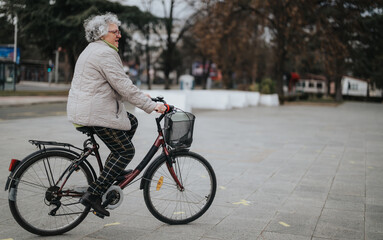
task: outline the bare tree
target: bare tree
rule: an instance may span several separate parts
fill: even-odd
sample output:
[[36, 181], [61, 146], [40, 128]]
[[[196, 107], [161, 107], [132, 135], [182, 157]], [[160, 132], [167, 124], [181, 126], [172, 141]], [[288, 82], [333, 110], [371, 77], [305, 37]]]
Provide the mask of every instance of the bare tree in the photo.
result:
[[247, 84], [255, 80], [256, 72], [256, 59], [255, 57], [257, 50], [259, 36], [261, 32], [258, 26], [257, 19], [254, 14], [245, 11], [238, 5], [238, 1], [219, 2], [212, 0], [204, 0], [204, 10], [200, 15], [193, 27], [192, 31], [197, 43], [196, 44], [197, 48], [203, 59], [208, 59], [218, 65], [222, 72], [222, 80], [224, 88], [233, 88], [237, 83], [241, 84], [242, 83]]
[[274, 51], [274, 77], [276, 81], [277, 92], [281, 103], [283, 104], [284, 100], [283, 83], [283, 74], [289, 69], [286, 69], [286, 65], [289, 50], [300, 47], [306, 33], [307, 27], [306, 29], [307, 24], [305, 16], [309, 14], [311, 1], [299, 0], [291, 0], [259, 1], [255, 0], [247, 1], [243, 1], [239, 0], [238, 3], [244, 11], [252, 11], [257, 17], [261, 18], [264, 25], [270, 32]]
[[185, 32], [190, 26], [190, 20], [186, 21], [184, 25], [179, 27], [177, 32], [175, 32], [175, 21], [177, 20], [174, 16], [174, 11], [177, 5], [182, 1], [170, 0], [168, 6], [167, 5], [164, 0], [162, 2], [164, 12], [163, 23], [165, 27], [166, 33], [166, 39], [163, 39], [163, 42], [165, 42], [165, 47], [163, 50], [163, 68], [165, 79], [165, 89], [170, 89], [170, 81], [169, 76], [171, 72], [175, 69], [174, 63], [174, 59], [176, 48], [177, 43], [181, 40]]
[[145, 40], [145, 48], [146, 68], [146, 73], [147, 79], [146, 79], [148, 86], [149, 91], [151, 88], [151, 78], [150, 74], [151, 64], [150, 43], [150, 38], [152, 30], [156, 25], [157, 23], [157, 19], [151, 14], [150, 13], [152, 9], [152, 0], [142, 0], [142, 2], [145, 7], [146, 13], [144, 14], [148, 17], [144, 19], [146, 19], [141, 26], [140, 30], [144, 36]]

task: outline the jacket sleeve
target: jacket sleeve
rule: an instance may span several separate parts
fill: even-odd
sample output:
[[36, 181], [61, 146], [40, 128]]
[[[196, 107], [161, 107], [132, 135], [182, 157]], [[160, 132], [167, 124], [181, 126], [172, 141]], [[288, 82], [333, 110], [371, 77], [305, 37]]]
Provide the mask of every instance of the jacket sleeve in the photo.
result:
[[133, 83], [124, 71], [121, 60], [117, 52], [111, 48], [106, 51], [103, 51], [96, 55], [98, 55], [100, 70], [103, 74], [105, 78], [113, 89], [121, 96], [124, 101], [127, 101], [148, 113], [150, 113], [155, 110], [156, 103], [149, 98], [137, 87]]

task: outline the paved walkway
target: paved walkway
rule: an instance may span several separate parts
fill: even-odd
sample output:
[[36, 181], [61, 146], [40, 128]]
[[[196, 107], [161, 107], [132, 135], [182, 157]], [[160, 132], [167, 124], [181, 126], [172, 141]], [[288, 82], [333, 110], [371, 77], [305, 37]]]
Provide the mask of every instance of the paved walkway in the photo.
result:
[[1, 97], [0, 98], [0, 107], [11, 106], [20, 106], [33, 104], [46, 103], [51, 103], [66, 102], [68, 97], [64, 96], [3, 96]]
[[[20, 106], [32, 104], [46, 103], [50, 103], [67, 102], [67, 96], [50, 96], [44, 95], [46, 96], [0, 96], [0, 107], [13, 106]], [[65, 91], [70, 89], [70, 84], [60, 84], [41, 82], [22, 81], [16, 85], [16, 91], [31, 91], [29, 92], [38, 91], [43, 91], [47, 92], [56, 91]], [[8, 84], [6, 90], [11, 90]]]
[[[195, 136], [192, 150], [203, 155], [212, 163], [218, 178], [218, 189], [215, 201], [206, 214], [191, 224], [180, 226], [170, 226], [156, 220], [145, 207], [142, 194], [137, 185], [125, 190], [126, 194], [123, 205], [111, 212], [111, 217], [103, 220], [91, 215], [75, 229], [61, 236], [47, 239], [200, 239], [206, 240], [243, 239], [281, 239], [314, 240], [337, 239], [343, 240], [356, 239], [383, 239], [383, 104], [378, 104], [349, 102], [336, 107], [304, 106], [258, 107], [225, 111], [195, 111], [196, 117]], [[74, 130], [64, 116], [0, 121], [0, 150], [1, 154], [0, 167], [0, 186], [4, 186], [10, 158], [21, 158], [36, 149], [27, 142], [28, 139], [41, 139], [71, 142], [80, 146], [85, 137]], [[15, 224], [8, 207], [7, 193], [3, 191], [0, 194], [0, 239], [32, 239], [36, 237]], [[136, 156], [131, 165], [137, 164], [154, 140], [154, 114], [137, 113], [140, 125], [134, 140], [137, 151]], [[109, 154], [102, 144], [102, 158]]]

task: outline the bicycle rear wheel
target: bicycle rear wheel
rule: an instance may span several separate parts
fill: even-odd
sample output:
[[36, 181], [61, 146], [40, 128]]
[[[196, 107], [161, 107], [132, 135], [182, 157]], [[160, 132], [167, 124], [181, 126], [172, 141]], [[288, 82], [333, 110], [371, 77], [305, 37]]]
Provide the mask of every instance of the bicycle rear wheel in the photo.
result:
[[155, 164], [148, 174], [144, 187], [144, 196], [145, 202], [150, 212], [158, 219], [163, 222], [170, 224], [185, 224], [195, 220], [204, 214], [208, 210], [214, 199], [216, 191], [216, 178], [213, 169], [206, 159], [196, 153], [188, 152], [172, 153], [173, 167], [175, 172], [184, 189], [180, 189], [175, 182], [169, 172], [165, 156], [160, 158]]
[[[25, 162], [17, 171], [14, 177], [15, 180], [10, 188], [9, 197], [9, 205], [12, 214], [21, 227], [32, 233], [40, 235], [58, 235], [66, 232], [77, 226], [87, 215], [90, 209], [79, 203], [79, 199], [86, 190], [89, 184], [93, 181], [93, 177], [88, 167], [83, 163], [66, 179], [67, 172], [61, 180], [60, 178], [72, 163], [76, 157], [72, 154], [60, 151], [46, 151], [35, 156]], [[59, 190], [65, 180], [67, 180], [62, 190]]]

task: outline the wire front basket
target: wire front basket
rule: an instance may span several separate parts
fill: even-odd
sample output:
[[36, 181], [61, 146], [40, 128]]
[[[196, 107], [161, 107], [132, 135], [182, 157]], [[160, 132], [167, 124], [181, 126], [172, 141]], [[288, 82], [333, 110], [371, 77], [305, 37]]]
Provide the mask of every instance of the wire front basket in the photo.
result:
[[165, 140], [167, 144], [176, 149], [181, 148], [188, 148], [191, 146], [193, 139], [193, 131], [195, 116], [188, 112], [178, 111], [170, 113], [165, 116], [164, 128]]

